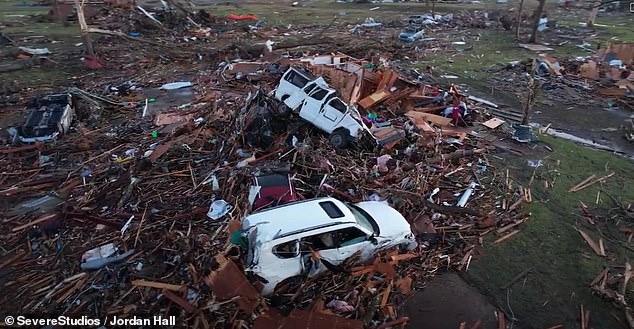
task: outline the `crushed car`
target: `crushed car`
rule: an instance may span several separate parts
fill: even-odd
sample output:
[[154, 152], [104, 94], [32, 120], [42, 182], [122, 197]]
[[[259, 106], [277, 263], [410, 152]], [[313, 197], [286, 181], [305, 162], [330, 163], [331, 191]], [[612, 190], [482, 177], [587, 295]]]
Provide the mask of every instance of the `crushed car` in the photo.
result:
[[69, 130], [75, 114], [72, 95], [68, 93], [59, 93], [36, 98], [33, 103], [31, 111], [25, 123], [18, 127], [10, 130], [10, 134], [21, 142], [28, 143], [53, 141], [60, 135], [66, 134]]
[[309, 122], [321, 130], [329, 134], [329, 140], [332, 145], [338, 148], [344, 148], [358, 139], [363, 131], [369, 130], [363, 123], [361, 116], [354, 107], [349, 106], [340, 99], [336, 90], [330, 87], [322, 77], [315, 78], [308, 72], [296, 67], [290, 67], [283, 75], [274, 93], [274, 97], [282, 102], [280, 112], [295, 112], [303, 119]]
[[264, 166], [257, 169], [253, 176], [253, 182], [251, 189], [253, 192], [253, 210], [256, 211], [289, 203], [299, 200], [298, 194], [294, 187], [292, 180], [289, 174], [290, 169], [290, 165], [279, 165], [277, 166]]
[[331, 197], [318, 198], [294, 202], [253, 213], [243, 219], [242, 230], [247, 251], [244, 253], [245, 271], [248, 276], [262, 283], [263, 287], [261, 293], [265, 296], [275, 293], [277, 287], [281, 287], [291, 280], [308, 277], [314, 277], [330, 269], [335, 268], [345, 261], [358, 256], [358, 262], [362, 263], [370, 261], [377, 252], [391, 248], [399, 248], [403, 250], [413, 250], [418, 246], [407, 220], [396, 210], [383, 202], [375, 201], [367, 201], [355, 203], [344, 202]]
[[413, 42], [422, 39], [423, 35], [423, 29], [418, 27], [406, 27], [399, 35], [399, 40], [405, 42]]

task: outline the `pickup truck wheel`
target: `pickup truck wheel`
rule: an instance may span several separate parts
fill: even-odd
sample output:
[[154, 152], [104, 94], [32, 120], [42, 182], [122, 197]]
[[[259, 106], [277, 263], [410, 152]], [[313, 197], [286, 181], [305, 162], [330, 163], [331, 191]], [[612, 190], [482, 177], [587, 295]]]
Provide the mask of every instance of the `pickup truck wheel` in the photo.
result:
[[348, 145], [350, 137], [349, 133], [345, 130], [341, 129], [343, 130], [337, 130], [332, 133], [329, 137], [329, 141], [334, 147], [339, 149], [344, 148]]
[[281, 103], [281, 104], [278, 108], [278, 113], [283, 116], [287, 116], [290, 115], [291, 111], [291, 108], [286, 105], [285, 103]]

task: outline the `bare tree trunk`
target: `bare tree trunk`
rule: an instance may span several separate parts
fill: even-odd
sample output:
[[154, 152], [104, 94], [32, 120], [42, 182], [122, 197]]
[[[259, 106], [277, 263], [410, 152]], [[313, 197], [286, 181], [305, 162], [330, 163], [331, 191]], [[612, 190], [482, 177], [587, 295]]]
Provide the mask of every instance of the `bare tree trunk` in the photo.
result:
[[435, 16], [435, 6], [436, 0], [431, 0], [432, 2], [432, 7], [431, 11], [432, 17]]
[[524, 2], [524, 0], [521, 0], [519, 8], [517, 17], [516, 34], [516, 39], [519, 40], [520, 40], [520, 34], [521, 18], [523, 10]]
[[532, 33], [530, 39], [529, 38], [529, 43], [536, 43], [537, 34], [540, 20], [542, 15], [546, 0], [538, 0], [539, 4], [535, 15], [535, 20]]
[[591, 28], [593, 27], [595, 23], [596, 17], [598, 13], [599, 8], [601, 4], [601, 1], [595, 1], [594, 6], [591, 11], [590, 15], [587, 22], [587, 27]]
[[524, 103], [523, 116], [521, 124], [524, 125], [528, 125], [530, 121], [530, 117], [532, 116], [533, 108], [536, 101], [536, 97], [537, 93], [540, 88], [539, 83], [534, 79], [537, 68], [537, 61], [534, 57], [532, 64], [532, 69], [529, 81], [527, 91], [526, 98]]
[[77, 12], [77, 15], [80, 26], [82, 38], [84, 42], [84, 47], [88, 55], [95, 58], [94, 50], [88, 29], [83, 10], [83, 4], [84, 0], [81, 0], [82, 3], [80, 3], [80, 0], [74, 0]]

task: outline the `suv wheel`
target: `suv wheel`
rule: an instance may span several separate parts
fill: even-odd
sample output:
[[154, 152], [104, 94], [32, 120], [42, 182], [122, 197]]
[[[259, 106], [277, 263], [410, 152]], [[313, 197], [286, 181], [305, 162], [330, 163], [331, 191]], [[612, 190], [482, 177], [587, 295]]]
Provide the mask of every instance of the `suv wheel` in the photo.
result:
[[338, 129], [340, 130], [335, 130], [329, 137], [329, 141], [335, 148], [340, 149], [345, 148], [348, 144], [350, 140], [350, 136], [347, 130], [345, 129]]

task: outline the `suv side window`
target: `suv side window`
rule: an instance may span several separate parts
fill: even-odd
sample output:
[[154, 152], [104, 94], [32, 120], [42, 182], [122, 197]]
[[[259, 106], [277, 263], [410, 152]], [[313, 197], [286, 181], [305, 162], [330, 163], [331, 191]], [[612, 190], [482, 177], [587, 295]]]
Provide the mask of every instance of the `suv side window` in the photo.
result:
[[304, 92], [307, 94], [308, 94], [313, 90], [314, 90], [317, 85], [317, 84], [313, 82], [314, 83], [311, 83], [304, 88]]
[[329, 104], [334, 108], [338, 110], [339, 112], [344, 113], [345, 113], [347, 109], [345, 104], [337, 98], [335, 98], [331, 100]]
[[292, 71], [286, 76], [286, 80], [293, 84], [294, 85], [301, 88], [305, 86], [308, 82], [309, 80], [304, 77], [296, 72]]
[[303, 239], [311, 245], [313, 249], [318, 250], [332, 249], [342, 247], [348, 246], [365, 241], [368, 239], [367, 235], [362, 231], [355, 227], [350, 227], [342, 229], [323, 233], [307, 237]]
[[297, 257], [299, 254], [299, 244], [297, 240], [287, 242], [283, 243], [274, 246], [272, 250], [273, 254], [279, 258], [285, 259]]
[[344, 247], [365, 241], [368, 238], [366, 234], [357, 228], [355, 227], [350, 227], [337, 231], [338, 239], [338, 244], [340, 247]]
[[309, 96], [317, 100], [321, 100], [325, 97], [328, 92], [327, 90], [320, 88], [315, 88], [315, 91]]

